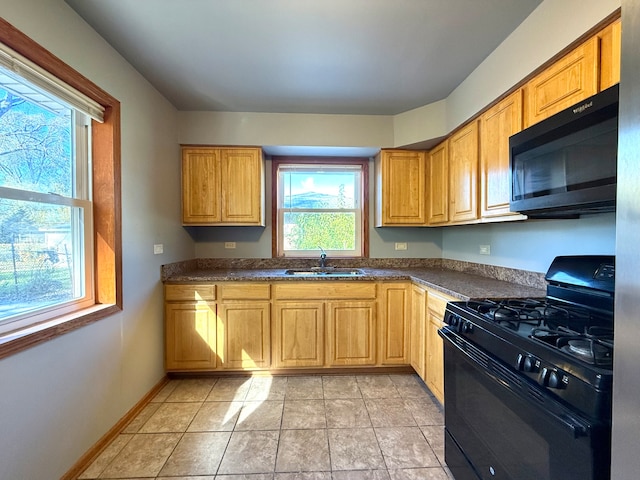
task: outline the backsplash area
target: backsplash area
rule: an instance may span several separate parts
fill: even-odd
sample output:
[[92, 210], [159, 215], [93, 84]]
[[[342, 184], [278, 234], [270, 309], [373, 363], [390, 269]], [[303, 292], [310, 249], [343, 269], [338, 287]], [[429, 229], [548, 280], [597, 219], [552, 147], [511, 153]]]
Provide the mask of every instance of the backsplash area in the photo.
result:
[[[437, 269], [458, 271], [541, 289], [547, 288], [543, 273], [455, 260], [435, 258], [367, 258], [347, 259], [331, 258], [328, 262], [330, 266], [343, 267], [382, 269]], [[238, 259], [216, 258], [200, 258], [168, 264], [161, 267], [161, 281], [165, 280], [170, 276], [194, 270], [238, 270], [306, 268], [318, 266], [318, 259], [252, 258]]]

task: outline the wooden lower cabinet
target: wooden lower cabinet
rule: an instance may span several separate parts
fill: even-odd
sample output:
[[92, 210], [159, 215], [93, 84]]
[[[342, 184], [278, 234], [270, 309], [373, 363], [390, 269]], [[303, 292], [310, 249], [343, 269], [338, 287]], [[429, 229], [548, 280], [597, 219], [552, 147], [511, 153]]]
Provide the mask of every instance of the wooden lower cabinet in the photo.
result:
[[434, 395], [440, 402], [444, 404], [444, 350], [442, 338], [438, 335], [438, 331], [444, 324], [444, 316], [447, 301], [455, 299], [439, 292], [429, 290], [427, 297], [426, 326], [426, 341], [425, 382]]
[[337, 301], [327, 303], [329, 336], [328, 366], [373, 366], [376, 362], [376, 301]]
[[215, 369], [218, 365], [216, 334], [216, 290], [215, 285], [207, 284], [168, 284], [164, 286], [165, 308], [165, 367], [168, 371], [195, 370], [208, 370]]
[[410, 330], [410, 364], [423, 381], [425, 380], [426, 358], [426, 314], [427, 292], [426, 288], [414, 284], [412, 287], [411, 297]]
[[218, 350], [222, 369], [244, 369], [269, 368], [271, 363], [270, 314], [270, 302], [248, 302], [240, 303], [218, 304]]
[[[165, 362], [167, 371], [244, 370], [262, 370], [272, 368], [324, 368], [348, 366], [405, 366], [411, 363], [422, 376], [426, 361], [424, 343], [426, 326], [413, 326], [412, 287], [409, 282], [223, 282], [203, 285], [181, 284], [165, 286]], [[411, 334], [419, 329], [419, 345]], [[422, 293], [423, 318], [426, 291]], [[417, 352], [421, 352], [422, 360], [416, 361]]]
[[411, 294], [410, 283], [389, 283], [381, 285], [378, 294], [380, 308], [378, 315], [380, 331], [379, 362], [383, 365], [409, 365], [409, 321], [411, 302]]
[[192, 370], [215, 369], [217, 365], [216, 342], [216, 303], [202, 302], [176, 302], [166, 304], [165, 309], [165, 349], [165, 369], [170, 370]]
[[273, 346], [274, 364], [275, 368], [302, 367], [322, 367], [325, 359], [325, 351], [324, 347], [325, 339], [325, 322], [324, 303], [319, 301], [312, 302], [275, 302], [273, 310], [274, 336]]

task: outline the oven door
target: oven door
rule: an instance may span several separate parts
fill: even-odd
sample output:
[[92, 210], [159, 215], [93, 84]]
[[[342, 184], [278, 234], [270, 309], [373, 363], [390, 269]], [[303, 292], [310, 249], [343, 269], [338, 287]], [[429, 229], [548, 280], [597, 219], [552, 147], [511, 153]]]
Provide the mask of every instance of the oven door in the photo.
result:
[[566, 480], [571, 479], [600, 480], [609, 478], [609, 451], [610, 445], [608, 429], [594, 425], [551, 398], [534, 383], [485, 353], [446, 326], [439, 333], [444, 338], [445, 386], [445, 460], [457, 480], [497, 479], [522, 480]]

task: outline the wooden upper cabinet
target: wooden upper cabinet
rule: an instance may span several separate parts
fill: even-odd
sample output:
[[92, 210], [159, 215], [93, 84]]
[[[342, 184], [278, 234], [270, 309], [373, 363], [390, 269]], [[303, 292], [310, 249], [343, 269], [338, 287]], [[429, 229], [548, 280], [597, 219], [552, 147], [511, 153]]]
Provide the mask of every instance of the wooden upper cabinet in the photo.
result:
[[220, 158], [218, 149], [190, 149], [182, 150], [182, 212], [184, 224], [202, 224], [219, 223], [221, 219], [221, 195]]
[[443, 224], [449, 222], [449, 175], [448, 152], [448, 142], [446, 140], [432, 149], [428, 154], [427, 169], [427, 224], [432, 225]]
[[475, 220], [478, 216], [477, 188], [478, 156], [479, 142], [478, 135], [478, 123], [474, 120], [451, 136], [449, 140], [449, 218], [451, 222], [461, 222]]
[[224, 149], [221, 153], [222, 206], [221, 221], [225, 223], [252, 225], [264, 225], [264, 170], [261, 149]]
[[264, 167], [261, 148], [204, 147], [200, 148], [185, 147], [182, 151], [183, 225], [236, 225], [263, 226], [265, 222], [264, 201]]
[[620, 67], [621, 45], [621, 20], [619, 19], [604, 28], [598, 35], [600, 42], [600, 90], [606, 89], [620, 82]]
[[419, 151], [383, 149], [376, 159], [376, 182], [377, 188], [376, 211], [376, 226], [413, 226], [426, 224], [425, 184], [426, 180], [426, 152]]
[[510, 190], [509, 153], [509, 137], [522, 130], [522, 90], [519, 89], [485, 112], [480, 119], [480, 209], [482, 218], [510, 215], [514, 214], [509, 209]]
[[600, 41], [598, 37], [594, 36], [566, 55], [528, 82], [525, 86], [525, 127], [530, 126], [598, 92], [599, 84], [599, 45]]

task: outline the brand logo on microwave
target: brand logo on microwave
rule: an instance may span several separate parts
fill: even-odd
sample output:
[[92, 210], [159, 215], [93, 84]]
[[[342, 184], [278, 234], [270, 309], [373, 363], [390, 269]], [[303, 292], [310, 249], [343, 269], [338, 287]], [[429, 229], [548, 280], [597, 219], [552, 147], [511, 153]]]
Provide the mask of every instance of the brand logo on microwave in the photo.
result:
[[576, 114], [580, 113], [593, 106], [593, 102], [591, 101], [589, 102], [584, 104], [580, 106], [573, 109], [573, 113]]

